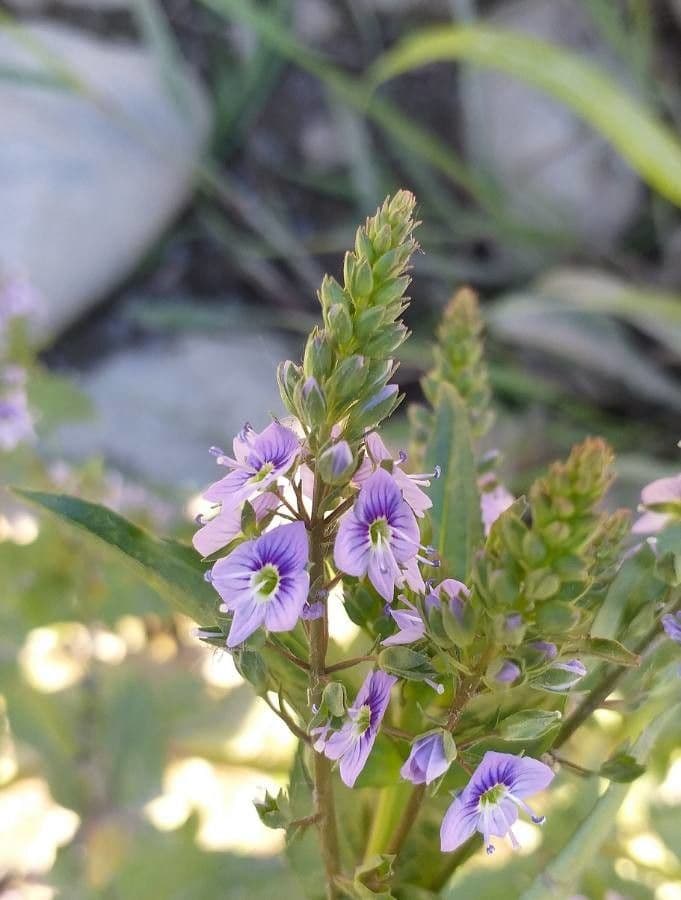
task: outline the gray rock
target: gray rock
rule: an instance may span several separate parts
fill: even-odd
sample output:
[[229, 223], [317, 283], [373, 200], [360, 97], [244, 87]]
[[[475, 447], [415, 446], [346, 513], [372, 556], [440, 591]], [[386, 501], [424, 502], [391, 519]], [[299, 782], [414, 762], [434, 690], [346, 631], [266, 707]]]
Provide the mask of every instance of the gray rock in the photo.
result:
[[283, 415], [275, 374], [278, 363], [291, 354], [291, 347], [279, 337], [238, 331], [221, 339], [192, 335], [158, 345], [124, 351], [105, 360], [98, 368], [81, 376], [80, 387], [91, 400], [98, 416], [93, 420], [62, 427], [50, 440], [49, 453], [76, 461], [97, 454], [120, 470], [153, 483], [193, 489], [202, 487], [221, 473], [207, 449], [214, 444], [231, 451], [231, 439], [247, 420], [259, 429], [267, 423], [269, 413]]
[[[510, 210], [523, 221], [538, 228], [564, 229], [597, 251], [609, 248], [636, 213], [642, 199], [642, 188], [637, 176], [606, 141], [560, 103], [503, 73], [468, 66], [462, 71], [461, 94], [468, 159], [494, 176], [505, 192]], [[583, 57], [609, 70], [611, 76], [623, 80], [622, 72], [610, 56], [580, 0], [522, 0], [504, 5], [489, 21], [494, 26], [527, 33], [576, 51]]]
[[[207, 136], [210, 120], [208, 103], [198, 83], [187, 73], [175, 69], [171, 87], [166, 82], [152, 51], [135, 45], [107, 43], [67, 27], [44, 23], [27, 25], [31, 37], [78, 76], [85, 91], [29, 85], [7, 79], [0, 82], [0, 270], [25, 272], [45, 296], [49, 308], [42, 327], [47, 337], [59, 332], [125, 277], [182, 206], [190, 193], [196, 162]], [[7, 30], [0, 32], [0, 65], [41, 73], [41, 62]]]

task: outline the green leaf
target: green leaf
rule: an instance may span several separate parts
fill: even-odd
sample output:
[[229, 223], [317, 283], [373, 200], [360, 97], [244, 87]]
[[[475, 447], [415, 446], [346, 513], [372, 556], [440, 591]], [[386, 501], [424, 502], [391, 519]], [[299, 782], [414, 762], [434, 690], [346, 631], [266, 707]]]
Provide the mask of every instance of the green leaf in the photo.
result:
[[474, 551], [481, 541], [482, 531], [479, 496], [476, 481], [476, 473], [466, 408], [458, 393], [450, 384], [442, 383], [439, 388], [432, 433], [426, 449], [426, 467], [432, 469], [438, 464], [441, 468], [441, 477], [432, 482], [430, 492], [432, 503], [433, 541], [441, 557], [443, 577], [452, 577], [465, 582], [470, 572]]
[[499, 736], [505, 740], [520, 741], [534, 740], [544, 735], [556, 726], [561, 718], [561, 712], [557, 710], [527, 709], [514, 713], [503, 720], [499, 729]]
[[640, 664], [640, 657], [615, 640], [597, 637], [590, 637], [570, 644], [570, 652], [596, 657], [616, 665], [622, 666], [635, 667]]
[[191, 548], [176, 542], [158, 539], [119, 515], [99, 505], [75, 497], [20, 489], [15, 489], [15, 493], [22, 498], [55, 514], [64, 521], [81, 529], [102, 541], [135, 568], [138, 573], [179, 611], [200, 622], [215, 621], [216, 604], [214, 590], [203, 580], [203, 567], [197, 553]]
[[591, 629], [592, 637], [613, 638], [622, 632], [642, 606], [653, 606], [666, 589], [665, 584], [654, 576], [654, 569], [656, 562], [655, 554], [646, 543], [640, 550], [624, 562], [610, 585], [602, 605], [597, 614]]
[[377, 659], [377, 665], [384, 671], [402, 678], [413, 681], [422, 681], [437, 677], [437, 673], [432, 666], [428, 656], [403, 646], [390, 646], [380, 652]]
[[599, 774], [613, 782], [620, 783], [629, 783], [640, 777], [645, 771], [645, 767], [636, 761], [636, 759], [630, 754], [621, 753], [606, 761], [600, 768]]
[[611, 142], [638, 173], [663, 196], [681, 206], [681, 146], [672, 131], [644, 106], [613, 82], [607, 73], [576, 54], [536, 38], [486, 26], [439, 26], [420, 31], [403, 40], [393, 49], [378, 59], [374, 66], [374, 79], [377, 84], [400, 74], [433, 62], [455, 60], [498, 69], [554, 97], [586, 121]]
[[404, 760], [404, 755], [400, 753], [394, 741], [384, 734], [379, 733], [365, 766], [358, 778], [356, 784], [356, 788], [369, 787], [390, 787], [398, 783], [400, 777], [399, 773]]

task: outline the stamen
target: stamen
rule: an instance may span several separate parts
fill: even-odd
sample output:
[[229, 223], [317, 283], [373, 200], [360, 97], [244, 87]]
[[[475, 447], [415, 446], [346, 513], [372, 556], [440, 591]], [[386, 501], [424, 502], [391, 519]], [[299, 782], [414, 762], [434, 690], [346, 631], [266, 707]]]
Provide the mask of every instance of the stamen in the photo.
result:
[[208, 583], [212, 583], [213, 579], [213, 576], [212, 569], [208, 569], [204, 574], [203, 576], [204, 580]]
[[212, 455], [218, 457], [225, 456], [225, 452], [221, 448], [217, 446], [211, 446], [208, 452]]
[[514, 850], [520, 850], [520, 844], [512, 829], [513, 828], [509, 828], [507, 833], [510, 839], [512, 846]]
[[445, 690], [444, 685], [437, 683], [430, 679], [424, 679], [425, 683], [434, 690], [435, 690], [438, 695], [442, 695]]
[[398, 457], [400, 462], [402, 463], [406, 462], [408, 458], [408, 454], [405, 450], [401, 449], [398, 453]]
[[546, 819], [547, 818], [543, 815], [539, 816], [532, 815], [531, 820], [534, 824], [538, 825], [542, 825], [545, 823]]
[[495, 847], [490, 842], [486, 847], [486, 851], [487, 855], [492, 855], [495, 851]]

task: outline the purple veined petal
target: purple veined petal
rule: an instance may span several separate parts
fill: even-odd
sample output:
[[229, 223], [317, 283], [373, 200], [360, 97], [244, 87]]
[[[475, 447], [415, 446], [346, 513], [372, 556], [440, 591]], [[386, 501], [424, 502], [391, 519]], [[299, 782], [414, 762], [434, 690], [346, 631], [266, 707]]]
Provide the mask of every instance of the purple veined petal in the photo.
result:
[[366, 435], [365, 440], [365, 445], [369, 459], [373, 462], [375, 469], [379, 466], [381, 462], [388, 460], [393, 460], [394, 458], [378, 433], [374, 431]]
[[432, 501], [430, 498], [409, 475], [396, 466], [393, 471], [393, 477], [402, 494], [405, 501], [417, 517], [423, 517], [426, 511], [432, 507]]
[[399, 584], [405, 584], [409, 589], [418, 594], [424, 594], [426, 586], [418, 564], [418, 560], [415, 555], [412, 559], [408, 560], [406, 564], [403, 564], [401, 576]]
[[238, 508], [229, 508], [219, 512], [216, 516], [201, 527], [194, 535], [192, 539], [193, 547], [204, 557], [209, 556], [218, 550], [224, 547], [241, 533], [241, 514]]
[[400, 572], [390, 547], [382, 544], [371, 549], [369, 555], [367, 575], [375, 589], [386, 601], [391, 602], [394, 596], [396, 582], [400, 576]]
[[217, 561], [213, 567], [211, 582], [220, 595], [227, 603], [231, 603], [234, 595], [246, 590], [250, 595], [250, 584], [252, 575], [262, 567], [256, 549], [257, 540], [250, 540], [241, 544], [227, 556]]
[[269, 514], [277, 510], [281, 503], [280, 499], [272, 492], [265, 492], [255, 497], [250, 501], [253, 507], [256, 517], [256, 522], [259, 522]]
[[352, 745], [358, 740], [354, 734], [352, 723], [347, 722], [340, 730], [332, 734], [324, 740], [324, 745], [323, 752], [330, 760], [337, 760], [351, 749]]
[[354, 507], [355, 518], [359, 521], [370, 524], [378, 519], [385, 518], [391, 526], [393, 516], [399, 512], [405, 504], [400, 491], [391, 475], [380, 467], [366, 481], [362, 487]]
[[420, 535], [414, 514], [406, 501], [402, 500], [388, 521], [391, 529], [390, 543], [397, 562], [404, 564], [417, 555], [420, 544]]
[[273, 632], [280, 632], [292, 630], [301, 616], [307, 597], [310, 581], [308, 572], [304, 571], [295, 575], [282, 578], [280, 584], [273, 597], [264, 604], [264, 621], [266, 629]]
[[490, 804], [485, 811], [481, 815], [480, 826], [483, 828], [486, 835], [492, 835], [498, 837], [505, 837], [517, 820], [519, 815], [517, 806], [510, 799], [503, 799], [495, 804]]
[[340, 571], [346, 574], [360, 577], [367, 572], [371, 547], [368, 526], [356, 519], [354, 509], [351, 509], [341, 517], [334, 548], [334, 560], [337, 567]]
[[455, 798], [447, 810], [441, 825], [440, 835], [441, 851], [450, 852], [455, 850], [467, 841], [477, 830], [479, 815], [476, 805], [470, 804], [465, 804], [460, 796]]
[[268, 426], [253, 440], [247, 462], [256, 472], [260, 470], [262, 466], [269, 463], [276, 469], [280, 471], [288, 469], [300, 451], [300, 443], [295, 433], [290, 429], [275, 421]]
[[253, 598], [251, 596], [235, 607], [229, 634], [227, 640], [227, 647], [232, 648], [242, 643], [263, 624], [265, 611], [262, 604], [258, 604]]
[[365, 765], [375, 739], [375, 735], [364, 735], [355, 739], [349, 748], [340, 759], [340, 775], [342, 780], [347, 787], [352, 788]]
[[254, 473], [246, 469], [236, 469], [221, 479], [214, 483], [204, 492], [203, 497], [210, 502], [228, 504], [236, 506], [249, 496], [252, 489], [248, 483]]
[[411, 643], [422, 638], [425, 633], [425, 626], [418, 610], [411, 604], [407, 603], [408, 609], [389, 610], [391, 616], [400, 630], [395, 634], [383, 640], [382, 642], [383, 646], [399, 645]]
[[506, 782], [510, 792], [517, 797], [522, 798], [527, 797], [544, 789], [550, 784], [554, 777], [554, 772], [545, 764], [531, 757], [515, 757], [515, 765], [510, 773], [511, 777], [510, 783]]
[[267, 564], [275, 565], [282, 576], [297, 572], [306, 566], [309, 560], [309, 540], [305, 526], [301, 521], [288, 524], [281, 525], [263, 534], [257, 541], [254, 549], [261, 566]]

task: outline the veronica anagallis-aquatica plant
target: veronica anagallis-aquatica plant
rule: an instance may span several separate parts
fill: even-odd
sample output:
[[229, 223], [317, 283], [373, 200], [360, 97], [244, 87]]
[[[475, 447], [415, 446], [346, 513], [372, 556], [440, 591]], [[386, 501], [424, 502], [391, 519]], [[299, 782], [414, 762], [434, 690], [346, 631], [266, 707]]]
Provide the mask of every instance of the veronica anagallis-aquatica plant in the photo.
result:
[[[501, 841], [517, 847], [516, 821], [521, 817], [540, 828], [554, 776], [570, 757], [561, 750], [612, 692], [662, 645], [680, 641], [681, 515], [675, 481], [644, 492], [644, 522], [656, 526], [655, 540], [632, 536], [629, 512], [603, 512], [602, 501], [612, 478], [612, 452], [604, 441], [590, 437], [533, 483], [524, 497], [514, 498], [498, 479], [499, 454], [480, 449], [492, 421], [490, 390], [483, 354], [481, 321], [474, 293], [463, 289], [449, 302], [439, 327], [432, 365], [422, 381], [424, 404], [410, 408], [411, 435], [408, 450], [390, 450], [380, 428], [400, 403], [396, 357], [409, 332], [403, 321], [415, 244], [414, 196], [400, 190], [357, 230], [354, 249], [345, 255], [342, 283], [327, 275], [318, 291], [323, 321], [308, 337], [301, 363], [282, 362], [277, 378], [288, 417], [246, 424], [228, 448], [214, 447], [217, 479], [203, 494], [210, 506], [193, 538], [197, 556], [134, 531], [121, 540], [121, 526], [71, 499], [32, 494], [32, 498], [98, 534], [146, 567], [183, 610], [201, 622], [200, 639], [230, 652], [240, 673], [299, 739], [289, 788], [256, 804], [263, 823], [286, 832], [287, 854], [309, 898], [435, 898], [456, 867], [481, 846], [491, 854]], [[599, 774], [622, 782], [639, 775], [643, 761], [628, 749], [609, 760]], [[346, 651], [330, 636], [329, 613], [341, 608], [357, 627], [357, 635]], [[640, 684], [636, 700], [668, 691], [667, 710], [679, 700], [678, 679]], [[643, 574], [631, 591], [631, 569]]]

